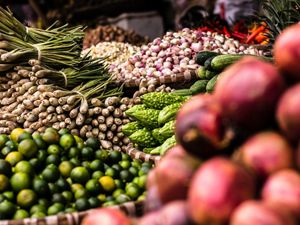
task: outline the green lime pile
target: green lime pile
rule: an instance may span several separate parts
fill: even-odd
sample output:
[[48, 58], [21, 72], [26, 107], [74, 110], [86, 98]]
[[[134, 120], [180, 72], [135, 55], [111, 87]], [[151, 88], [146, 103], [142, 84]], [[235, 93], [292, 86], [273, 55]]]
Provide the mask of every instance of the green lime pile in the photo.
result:
[[150, 163], [143, 163], [138, 160], [133, 160], [127, 155], [117, 151], [109, 151], [101, 150], [98, 140], [94, 138], [89, 138], [85, 142], [77, 136], [70, 134], [68, 130], [64, 129], [58, 131], [49, 127], [43, 134], [36, 133], [32, 135], [20, 128], [16, 128], [9, 136], [1, 133], [0, 138], [0, 219], [21, 219], [29, 217], [33, 217], [37, 218], [46, 216], [85, 210], [102, 206], [110, 206], [124, 203], [130, 201], [142, 200], [145, 196], [145, 184], [148, 172], [154, 166]]

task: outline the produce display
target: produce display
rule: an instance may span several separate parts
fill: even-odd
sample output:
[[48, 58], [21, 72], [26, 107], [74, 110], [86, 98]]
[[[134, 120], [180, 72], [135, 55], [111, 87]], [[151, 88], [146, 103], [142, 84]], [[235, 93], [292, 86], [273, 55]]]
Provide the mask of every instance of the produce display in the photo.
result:
[[152, 163], [144, 163], [138, 160], [133, 160], [126, 154], [116, 151], [106, 151], [100, 149], [99, 141], [94, 138], [88, 138], [85, 142], [77, 136], [71, 135], [67, 129], [62, 129], [58, 131], [52, 128], [48, 128], [44, 133], [35, 133], [32, 135], [20, 128], [16, 128], [8, 135], [0, 134], [1, 150], [0, 169], [1, 173], [0, 178], [1, 182], [0, 189], [0, 211], [1, 219], [21, 219], [29, 217], [37, 218], [62, 213], [68, 213], [76, 211], [81, 211], [102, 206], [110, 206], [144, 198], [146, 177], [148, 172], [152, 167]]
[[187, 80], [191, 78], [192, 74], [199, 67], [194, 59], [195, 54], [201, 51], [212, 51], [224, 54], [240, 54], [263, 55], [263, 51], [257, 49], [252, 46], [247, 47], [241, 44], [237, 41], [216, 33], [196, 31], [192, 30], [186, 28], [178, 32], [168, 32], [164, 37], [155, 39], [154, 41], [141, 47], [141, 51], [128, 59], [124, 64], [116, 65], [112, 71], [116, 76], [118, 80], [134, 80], [143, 78], [150, 79], [154, 78], [159, 79], [164, 79], [165, 76], [171, 76], [174, 80], [178, 74], [183, 75]]
[[101, 58], [105, 58], [105, 62], [111, 65], [111, 64], [118, 65], [127, 61], [128, 59], [129, 58], [135, 54], [140, 51], [140, 47], [132, 45], [127, 43], [117, 42], [101, 42], [96, 45], [92, 45], [90, 48], [86, 49], [81, 53], [84, 55], [89, 54], [95, 59]]
[[139, 35], [132, 30], [133, 31], [128, 31], [121, 28], [117, 26], [105, 25], [107, 26], [97, 26], [96, 28], [87, 30], [83, 41], [83, 48], [85, 49], [89, 48], [94, 45], [96, 45], [100, 42], [121, 42], [128, 43], [134, 45], [141, 46], [139, 45], [145, 44], [149, 41], [147, 37], [143, 37]]
[[139, 225], [155, 224], [168, 225], [186, 225], [190, 224], [201, 225], [215, 224], [222, 225], [264, 225], [269, 224], [288, 225], [297, 225], [300, 221], [300, 168], [299, 159], [300, 151], [299, 144], [300, 132], [299, 127], [300, 85], [300, 71], [299, 64], [300, 56], [296, 50], [300, 43], [300, 25], [296, 24], [285, 30], [277, 39], [274, 46], [274, 62], [270, 62], [264, 58], [248, 56], [242, 58], [221, 73], [211, 94], [199, 94], [187, 100], [181, 107], [176, 117], [175, 134], [178, 144], [169, 151], [149, 174], [147, 181], [146, 213], [143, 217], [131, 219], [114, 210], [100, 209], [85, 218], [82, 225], [90, 225], [97, 224], [89, 218], [105, 217], [100, 224], [116, 224]]

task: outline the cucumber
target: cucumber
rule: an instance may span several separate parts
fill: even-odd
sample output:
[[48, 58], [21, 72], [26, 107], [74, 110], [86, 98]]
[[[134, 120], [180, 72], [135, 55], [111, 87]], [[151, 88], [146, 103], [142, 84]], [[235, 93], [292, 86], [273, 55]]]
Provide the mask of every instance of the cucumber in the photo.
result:
[[198, 77], [198, 78], [203, 79], [205, 79], [206, 73], [206, 69], [203, 67], [201, 67], [197, 69], [196, 74]]
[[212, 78], [216, 75], [217, 75], [217, 72], [208, 70], [206, 70], [205, 77], [205, 79], [210, 80]]
[[199, 80], [197, 81], [191, 86], [189, 90], [190, 90], [193, 95], [200, 93], [202, 93], [206, 91], [206, 86], [208, 82], [208, 80]]
[[209, 82], [207, 83], [206, 90], [208, 93], [212, 93], [214, 89], [216, 83], [219, 75], [214, 76], [210, 81], [209, 79]]
[[219, 55], [219, 53], [207, 51], [202, 51], [204, 52], [199, 52], [196, 56], [195, 60], [198, 65], [204, 65], [204, 64], [207, 59], [212, 57], [215, 56]]
[[214, 58], [219, 56], [213, 56], [215, 57], [211, 57], [205, 61], [204, 66], [206, 70], [212, 70], [210, 71], [214, 70], [211, 66], [211, 64]]
[[225, 69], [227, 67], [241, 59], [241, 58], [245, 56], [246, 55], [220, 55], [215, 57], [211, 60], [211, 62], [210, 66], [213, 70], [217, 71], [221, 71]]
[[191, 96], [192, 94], [191, 90], [189, 89], [179, 89], [181, 90], [176, 90], [173, 92], [171, 93], [179, 96]]

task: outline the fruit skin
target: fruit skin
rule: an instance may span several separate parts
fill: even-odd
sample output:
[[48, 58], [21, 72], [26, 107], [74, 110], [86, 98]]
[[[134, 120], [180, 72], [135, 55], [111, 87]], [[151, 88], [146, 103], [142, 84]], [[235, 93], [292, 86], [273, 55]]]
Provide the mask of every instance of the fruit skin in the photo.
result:
[[283, 31], [276, 41], [274, 47], [274, 56], [277, 67], [283, 72], [286, 77], [287, 78], [294, 81], [299, 81], [300, 79], [300, 73], [299, 75], [300, 67], [299, 61], [300, 59], [300, 54], [298, 50], [298, 48], [300, 44], [299, 33], [300, 35], [300, 25], [298, 24], [289, 27]]
[[214, 95], [221, 105], [223, 114], [228, 124], [239, 129], [251, 132], [270, 126], [273, 121], [273, 117], [277, 102], [286, 87], [283, 79], [276, 68], [272, 64], [261, 61], [254, 57], [245, 57], [237, 63], [231, 66], [221, 74], [215, 88]]
[[202, 165], [196, 172], [192, 180], [188, 195], [188, 202], [189, 212], [192, 219], [196, 224], [213, 224], [218, 225], [224, 224], [229, 221], [230, 216], [234, 210], [240, 203], [253, 197], [254, 197], [255, 190], [254, 179], [244, 168], [234, 163], [227, 159], [219, 157], [216, 157], [202, 164]]
[[278, 104], [276, 114], [277, 121], [283, 133], [292, 141], [297, 143], [300, 139], [300, 116], [299, 118], [300, 109], [299, 111], [300, 105], [300, 99], [299, 101], [300, 93], [300, 84], [296, 84], [287, 90], [281, 97]]
[[105, 225], [132, 225], [132, 224], [128, 217], [120, 211], [115, 209], [109, 208], [103, 208], [101, 209], [96, 209], [92, 211], [83, 219], [82, 224], [83, 225], [100, 225], [98, 224]]
[[231, 139], [230, 135], [230, 131], [226, 128], [223, 122], [223, 117], [221, 107], [219, 103], [214, 96], [206, 94], [202, 94], [196, 96], [192, 98], [186, 103], [182, 106], [177, 116], [175, 128], [175, 132], [177, 141], [181, 144], [186, 151], [197, 156], [202, 159], [206, 159], [221, 153], [225, 147], [229, 144]]
[[272, 224], [281, 225], [295, 225], [297, 224], [295, 220], [288, 212], [281, 208], [277, 208], [272, 205], [267, 204], [259, 201], [250, 200], [242, 203], [234, 212], [231, 218], [230, 225], [274, 225]]
[[135, 122], [131, 122], [122, 126], [122, 131], [125, 135], [129, 136], [135, 132], [140, 129], [142, 129], [142, 127], [138, 122], [134, 121]]
[[155, 140], [150, 131], [145, 128], [144, 128], [135, 132], [131, 135], [129, 137], [130, 140], [134, 143], [140, 146], [141, 147], [155, 147], [157, 144], [156, 140]]
[[239, 162], [248, 168], [254, 171], [256, 175], [263, 180], [267, 178], [270, 175], [280, 170], [288, 168], [292, 168], [294, 164], [294, 152], [292, 148], [284, 137], [277, 133], [269, 131], [270, 132], [262, 132], [255, 135], [249, 138], [239, 149], [237, 155], [237, 161]]
[[159, 113], [158, 120], [159, 124], [164, 124], [172, 120], [174, 120], [179, 109], [182, 105], [182, 103], [176, 103], [169, 105], [163, 108]]
[[155, 109], [145, 109], [143, 110], [138, 110], [134, 112], [131, 113], [130, 116], [133, 119], [137, 121], [142, 125], [147, 128], [152, 129], [159, 127], [158, 120], [158, 118], [160, 111]]
[[279, 207], [287, 209], [293, 212], [300, 220], [300, 176], [298, 172], [294, 170], [290, 169], [286, 169], [278, 172], [272, 175], [266, 182], [262, 190], [262, 199], [267, 202], [271, 204], [276, 205]]

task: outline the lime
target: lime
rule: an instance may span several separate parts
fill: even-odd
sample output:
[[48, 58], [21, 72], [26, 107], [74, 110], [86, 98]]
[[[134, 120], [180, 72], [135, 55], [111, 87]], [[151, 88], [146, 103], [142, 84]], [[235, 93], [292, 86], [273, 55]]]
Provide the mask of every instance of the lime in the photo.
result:
[[100, 200], [96, 197], [92, 197], [88, 199], [88, 201], [91, 209], [92, 208], [96, 208], [100, 206], [101, 204]]
[[118, 173], [119, 172], [124, 169], [118, 164], [113, 164], [115, 165], [111, 166], [111, 168], [115, 169]]
[[137, 184], [138, 186], [139, 181], [139, 177], [135, 177], [132, 181], [132, 183]]
[[58, 168], [60, 172], [63, 177], [69, 177], [74, 166], [70, 161], [65, 161], [61, 162]]
[[45, 143], [41, 137], [37, 138], [33, 137], [35, 138], [33, 139], [38, 147], [38, 149], [46, 149], [47, 147], [46, 141]]
[[84, 144], [84, 143], [83, 139], [76, 135], [73, 136], [77, 145], [78, 144], [81, 143], [79, 144]]
[[72, 169], [71, 174], [70, 176], [73, 182], [79, 183], [83, 183], [87, 182], [90, 178], [90, 175], [88, 171], [85, 167], [79, 166], [80, 167], [76, 167]]
[[104, 171], [104, 164], [101, 160], [97, 159], [93, 161], [90, 163], [90, 169], [94, 171]]
[[43, 141], [44, 141], [49, 144], [55, 144], [59, 142], [60, 137], [56, 130], [52, 130], [50, 131], [45, 131], [45, 132], [42, 136]]
[[50, 190], [47, 182], [44, 180], [40, 178], [34, 178], [33, 183], [33, 190], [40, 196], [48, 196], [50, 192]]
[[122, 161], [131, 161], [131, 157], [127, 154], [125, 153], [121, 153], [122, 155]]
[[81, 154], [82, 158], [85, 160], [92, 160], [94, 157], [94, 150], [90, 147], [84, 147], [83, 149], [82, 147]]
[[26, 173], [30, 175], [33, 175], [34, 173], [34, 171], [32, 165], [27, 161], [23, 161], [25, 160], [18, 162], [15, 167], [15, 172], [22, 172]]
[[55, 144], [51, 144], [47, 149], [47, 153], [50, 154], [59, 155], [62, 150], [63, 149], [59, 148], [61, 147]]
[[153, 163], [151, 162], [143, 162], [142, 165], [142, 167], [148, 167], [150, 170], [153, 166]]
[[99, 182], [103, 189], [107, 192], [112, 192], [115, 188], [115, 183], [112, 177], [108, 176], [104, 176], [100, 178], [99, 181]]
[[134, 159], [131, 163], [133, 167], [138, 168], [136, 169], [140, 169], [141, 168], [141, 164], [142, 162], [140, 160], [136, 159]]
[[139, 171], [138, 175], [140, 176], [147, 175], [151, 169], [152, 168], [148, 167], [142, 166], [140, 170]]
[[121, 194], [116, 197], [116, 202], [120, 204], [124, 204], [123, 203], [131, 201], [130, 197], [125, 194]]
[[92, 178], [95, 179], [97, 179], [97, 181], [100, 177], [104, 176], [104, 173], [100, 171], [96, 171], [92, 174]]
[[71, 202], [73, 199], [73, 195], [71, 191], [64, 191], [63, 190], [62, 195], [65, 199], [67, 203]]
[[61, 160], [60, 156], [55, 154], [52, 154], [48, 155], [46, 159], [46, 163], [47, 165], [52, 164], [56, 165], [57, 166], [60, 164]]
[[11, 140], [10, 140], [6, 142], [5, 145], [5, 146], [10, 148], [11, 150], [16, 151], [18, 147], [18, 144], [15, 142]]
[[4, 201], [5, 200], [7, 200], [5, 196], [2, 194], [0, 194], [0, 203]]
[[102, 206], [104, 207], [108, 207], [112, 206], [117, 205], [117, 202], [113, 201], [109, 201], [105, 202]]
[[72, 184], [71, 187], [72, 192], [74, 193], [78, 190], [80, 189], [84, 189], [84, 186], [82, 184], [76, 183], [74, 184]]
[[11, 177], [10, 181], [12, 189], [16, 192], [18, 192], [22, 190], [22, 189], [26, 189], [30, 188], [31, 184], [31, 180], [29, 174], [21, 172], [17, 172]]
[[75, 208], [79, 211], [84, 211], [90, 208], [90, 206], [89, 201], [85, 198], [80, 198], [76, 200], [75, 204]]
[[82, 188], [84, 189], [79, 189], [75, 191], [74, 195], [75, 199], [84, 198], [88, 198], [89, 196], [89, 194], [86, 189]]
[[126, 193], [131, 199], [136, 200], [139, 196], [141, 194], [141, 190], [140, 190], [139, 186], [133, 184], [131, 185], [127, 188], [126, 189]]
[[6, 200], [0, 203], [0, 215], [2, 215], [7, 218], [8, 218], [14, 215], [14, 214], [16, 210], [16, 206], [11, 202]]
[[60, 193], [54, 193], [52, 196], [52, 202], [55, 203], [59, 203], [66, 204], [66, 200], [62, 194]]
[[9, 201], [13, 201], [12, 202], [15, 200], [15, 196], [13, 191], [6, 191], [2, 193], [4, 194], [3, 195], [5, 198], [6, 199]]
[[99, 194], [97, 197], [98, 200], [102, 203], [104, 203], [106, 200], [106, 195], [104, 194]]
[[97, 138], [93, 137], [89, 137], [86, 141], [86, 143], [85, 141], [86, 146], [90, 147], [95, 150], [99, 147], [100, 144]]
[[48, 165], [42, 172], [42, 178], [48, 182], [54, 182], [59, 178], [60, 174], [58, 169], [56, 165], [52, 164]]
[[39, 170], [42, 164], [42, 162], [36, 158], [33, 158], [29, 160], [29, 163], [33, 166], [34, 170]]
[[81, 164], [80, 160], [77, 158], [73, 158], [69, 160], [71, 161], [70, 162], [75, 166], [80, 166]]
[[20, 128], [15, 128], [15, 130], [14, 128], [10, 134], [10, 137], [12, 141], [17, 142], [20, 135], [24, 133], [25, 132], [26, 132], [24, 129]]
[[125, 187], [124, 183], [120, 180], [118, 179], [113, 180], [115, 181], [116, 188], [124, 189], [123, 188]]
[[84, 161], [81, 163], [81, 167], [82, 166], [88, 170], [90, 172], [92, 172], [90, 168], [90, 162], [88, 161]]
[[78, 143], [77, 143], [76, 147], [81, 150], [85, 147], [85, 146], [84, 142], [80, 142]]
[[122, 156], [121, 152], [117, 151], [111, 151], [109, 155], [109, 158], [111, 162], [116, 163], [117, 163], [122, 160]]
[[95, 153], [95, 158], [100, 160], [104, 162], [108, 159], [109, 155], [108, 151], [104, 150], [97, 150]]
[[12, 172], [12, 167], [10, 163], [3, 159], [0, 159], [0, 173], [5, 175], [10, 176]]
[[10, 184], [9, 181], [8, 177], [3, 174], [0, 174], [0, 192], [2, 192], [8, 189]]
[[13, 166], [15, 165], [23, 159], [23, 155], [19, 152], [15, 151], [11, 152], [5, 157], [5, 160], [11, 164]]
[[19, 136], [17, 142], [19, 143], [23, 140], [28, 139], [32, 139], [32, 135], [28, 132], [24, 131], [26, 132], [24, 132], [20, 135]]
[[17, 196], [17, 203], [20, 207], [24, 208], [28, 208], [32, 206], [36, 203], [37, 199], [36, 193], [29, 189], [24, 189], [20, 191]]
[[70, 158], [65, 155], [64, 155], [62, 156], [61, 157], [61, 161], [68, 161], [69, 159]]
[[117, 198], [120, 194], [124, 194], [126, 192], [122, 189], [116, 189], [113, 193], [113, 195], [112, 193], [113, 198]]
[[50, 204], [49, 200], [45, 198], [41, 198], [38, 200], [38, 204], [46, 207], [47, 208]]
[[34, 205], [30, 208], [30, 214], [33, 214], [37, 212], [41, 212], [46, 213], [47, 211], [47, 209], [44, 205], [38, 204]]
[[57, 184], [53, 183], [48, 183], [48, 186], [51, 194], [58, 193], [60, 192], [60, 190]]
[[74, 139], [73, 135], [69, 134], [65, 134], [61, 136], [59, 142], [60, 146], [64, 149], [66, 150], [71, 148], [75, 143], [75, 139]]
[[23, 154], [26, 158], [30, 158], [34, 157], [37, 153], [38, 152], [38, 148], [35, 142], [31, 139], [26, 139], [20, 142], [18, 147], [18, 151]]
[[5, 144], [9, 139], [7, 135], [5, 134], [0, 134], [0, 149], [2, 149], [5, 145]]
[[60, 203], [55, 203], [49, 207], [47, 213], [49, 215], [55, 215], [59, 213], [60, 212], [64, 211], [64, 205]]
[[64, 212], [67, 213], [71, 213], [76, 212], [76, 209], [72, 208], [66, 208]]
[[144, 188], [146, 185], [147, 179], [147, 175], [142, 175], [144, 176], [139, 177], [138, 181], [138, 185], [140, 188]]
[[7, 156], [10, 152], [13, 152], [13, 149], [7, 146], [6, 145], [3, 149], [2, 147], [1, 153], [3, 156]]
[[48, 155], [47, 151], [45, 150], [39, 150], [37, 154], [37, 159], [42, 162], [44, 162], [46, 159]]
[[31, 217], [32, 218], [43, 218], [47, 216], [46, 213], [40, 212], [36, 212], [32, 214]]
[[30, 216], [28, 212], [26, 210], [22, 209], [18, 209], [15, 213], [13, 217], [14, 220], [23, 219], [28, 218]]
[[79, 157], [80, 155], [80, 150], [76, 147], [72, 147], [69, 149], [68, 156], [70, 158]]
[[124, 182], [128, 182], [133, 181], [131, 180], [135, 177], [127, 170], [122, 170], [120, 173], [120, 179]]
[[69, 134], [69, 130], [67, 128], [63, 128], [58, 131], [59, 135], [62, 135]]
[[60, 177], [56, 182], [56, 185], [59, 187], [60, 191], [70, 190], [70, 186], [69, 184], [64, 178]]
[[117, 178], [118, 177], [118, 173], [116, 169], [112, 168], [108, 168], [107, 170], [106, 168], [105, 175], [108, 176], [109, 176], [113, 178]]
[[139, 170], [135, 167], [131, 167], [130, 166], [129, 171], [133, 176], [138, 176]]
[[131, 165], [131, 162], [128, 160], [124, 161], [126, 160], [123, 160], [119, 162], [119, 165], [124, 169], [129, 169]]
[[146, 197], [145, 195], [140, 195], [137, 199], [137, 201], [145, 201]]
[[97, 181], [99, 180], [93, 179], [89, 180], [86, 184], [85, 187], [88, 192], [92, 194], [98, 194], [101, 190], [101, 186], [99, 182]]

